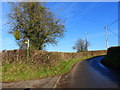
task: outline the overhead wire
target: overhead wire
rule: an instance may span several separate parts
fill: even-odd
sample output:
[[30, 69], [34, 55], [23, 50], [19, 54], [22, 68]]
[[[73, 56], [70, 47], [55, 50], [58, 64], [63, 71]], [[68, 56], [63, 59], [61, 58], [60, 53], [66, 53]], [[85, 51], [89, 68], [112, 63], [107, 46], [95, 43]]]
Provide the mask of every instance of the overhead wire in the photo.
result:
[[116, 36], [118, 36], [118, 34], [113, 32], [112, 30], [108, 29], [108, 30]]
[[[120, 20], [120, 18], [118, 18], [118, 19], [112, 22], [111, 24], [107, 25], [107, 27], [108, 27]], [[108, 29], [110, 32], [117, 36], [118, 36], [118, 34], [113, 32], [112, 30]]]
[[120, 18], [118, 18], [118, 19], [111, 23], [112, 24], [107, 25], [107, 27], [110, 26], [120, 20]]
[[[118, 19], [114, 21], [108, 25], [105, 26], [106, 32], [106, 36], [108, 32], [109, 31], [116, 36], [117, 36], [119, 35], [113, 32], [113, 31], [108, 28], [108, 27], [112, 25], [120, 20], [120, 18], [118, 18]], [[108, 37], [107, 35], [106, 37]], [[108, 30], [108, 31], [107, 32], [107, 30]], [[106, 38], [106, 40], [107, 40], [107, 39]], [[106, 43], [107, 45], [107, 42]]]

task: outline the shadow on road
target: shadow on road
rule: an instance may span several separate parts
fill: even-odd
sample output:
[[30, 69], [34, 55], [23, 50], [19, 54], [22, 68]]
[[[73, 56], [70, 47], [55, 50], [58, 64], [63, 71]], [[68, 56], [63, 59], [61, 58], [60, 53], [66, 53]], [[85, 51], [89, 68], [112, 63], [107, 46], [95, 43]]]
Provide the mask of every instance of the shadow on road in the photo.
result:
[[[86, 62], [95, 70], [102, 75], [108, 78], [112, 81], [120, 86], [120, 71], [110, 68], [107, 67], [102, 64], [101, 65], [101, 60], [105, 57], [103, 56], [97, 56], [99, 57], [94, 57], [90, 59], [87, 59]], [[98, 78], [99, 78], [99, 77], [98, 76]]]

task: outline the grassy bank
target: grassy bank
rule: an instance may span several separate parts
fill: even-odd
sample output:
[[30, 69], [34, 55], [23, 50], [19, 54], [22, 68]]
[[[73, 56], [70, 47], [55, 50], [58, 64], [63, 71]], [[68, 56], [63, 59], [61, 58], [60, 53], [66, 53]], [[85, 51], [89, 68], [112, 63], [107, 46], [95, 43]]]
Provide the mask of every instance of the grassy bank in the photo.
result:
[[6, 64], [2, 66], [2, 82], [5, 82], [18, 81], [30, 79], [44, 78], [52, 76], [59, 75], [63, 74], [67, 72], [71, 69], [74, 64], [81, 60], [83, 60], [91, 57], [93, 56], [86, 56], [88, 57], [84, 57], [79, 59], [75, 59], [63, 61], [61, 61], [55, 66], [50, 67], [44, 66], [39, 66], [41, 65], [37, 66], [35, 65], [28, 63], [30, 64], [24, 64], [26, 63], [22, 64], [16, 64], [18, 63], [14, 64]]

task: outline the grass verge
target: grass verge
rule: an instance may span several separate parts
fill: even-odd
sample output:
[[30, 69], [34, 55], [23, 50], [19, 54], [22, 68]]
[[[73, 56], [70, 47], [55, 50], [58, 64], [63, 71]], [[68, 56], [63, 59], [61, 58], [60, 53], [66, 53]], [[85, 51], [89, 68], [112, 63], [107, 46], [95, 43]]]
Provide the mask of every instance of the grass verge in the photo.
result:
[[59, 62], [58, 65], [50, 67], [44, 66], [36, 66], [32, 64], [6, 64], [2, 66], [2, 82], [5, 82], [18, 81], [31, 79], [44, 78], [52, 76], [64, 74], [70, 70], [74, 64], [81, 60], [82, 60], [93, 57], [94, 56], [88, 56], [78, 59], [74, 59], [70, 60], [62, 61]]

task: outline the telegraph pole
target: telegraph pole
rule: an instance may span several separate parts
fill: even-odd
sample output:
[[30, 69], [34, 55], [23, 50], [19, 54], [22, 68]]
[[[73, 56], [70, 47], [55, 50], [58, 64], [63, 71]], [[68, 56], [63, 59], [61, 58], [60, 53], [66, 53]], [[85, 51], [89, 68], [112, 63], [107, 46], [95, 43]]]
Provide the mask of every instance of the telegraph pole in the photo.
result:
[[[120, 21], [118, 21], [118, 46], [120, 46]], [[119, 0], [118, 7], [118, 17], [120, 20], [120, 11], [119, 13], [120, 9], [120, 2]], [[120, 86], [117, 87], [120, 88]]]
[[87, 36], [87, 32], [85, 32], [85, 36], [86, 46], [86, 51], [88, 51], [88, 47]]
[[106, 26], [104, 27], [106, 34], [106, 49], [108, 49], [108, 27]]

